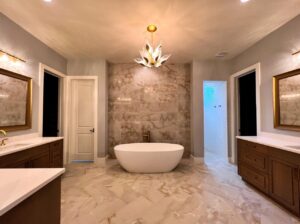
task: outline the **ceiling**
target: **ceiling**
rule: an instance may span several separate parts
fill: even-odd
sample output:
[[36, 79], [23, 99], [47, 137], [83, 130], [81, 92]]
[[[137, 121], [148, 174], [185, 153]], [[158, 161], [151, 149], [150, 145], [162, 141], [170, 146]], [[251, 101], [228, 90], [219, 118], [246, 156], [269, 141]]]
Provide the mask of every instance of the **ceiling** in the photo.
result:
[[244, 4], [237, 0], [53, 0], [49, 3], [39, 0], [0, 0], [0, 11], [43, 42], [68, 59], [87, 59], [104, 58], [111, 62], [131, 62], [134, 58], [139, 56], [138, 52], [145, 42], [147, 37], [146, 26], [151, 23], [157, 24], [158, 28], [155, 39], [163, 44], [163, 53], [172, 53], [172, 62], [187, 62], [193, 59], [213, 59], [217, 53], [224, 51], [229, 53], [228, 58], [234, 57], [264, 37], [296, 16], [300, 13], [300, 0], [252, 0]]

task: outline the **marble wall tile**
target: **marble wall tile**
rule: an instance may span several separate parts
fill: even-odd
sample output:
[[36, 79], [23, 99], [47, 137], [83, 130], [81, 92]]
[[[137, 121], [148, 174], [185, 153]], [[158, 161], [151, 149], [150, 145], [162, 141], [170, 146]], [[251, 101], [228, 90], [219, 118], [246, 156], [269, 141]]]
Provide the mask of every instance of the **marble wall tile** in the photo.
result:
[[151, 142], [165, 142], [182, 144], [185, 148], [184, 157], [190, 156], [190, 66], [187, 64], [171, 64], [165, 65], [159, 68], [150, 69], [134, 64], [110, 64], [108, 68], [108, 87], [109, 105], [108, 109], [109, 121], [109, 154], [114, 157], [113, 148], [117, 144], [137, 142], [142, 142], [142, 131], [151, 131]]

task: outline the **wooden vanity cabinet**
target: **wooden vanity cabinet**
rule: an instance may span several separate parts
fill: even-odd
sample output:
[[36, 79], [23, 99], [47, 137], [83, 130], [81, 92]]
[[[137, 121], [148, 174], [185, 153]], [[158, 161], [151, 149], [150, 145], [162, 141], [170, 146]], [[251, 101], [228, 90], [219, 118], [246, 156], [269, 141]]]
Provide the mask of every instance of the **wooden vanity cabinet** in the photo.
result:
[[288, 209], [293, 212], [299, 216], [300, 215], [299, 204], [299, 174], [300, 156], [297, 154], [289, 152], [286, 152], [280, 149], [270, 148], [270, 173], [269, 177], [270, 181], [269, 195], [276, 201], [284, 206]]
[[60, 224], [61, 210], [61, 177], [58, 177], [46, 185], [29, 197], [24, 200], [1, 216], [0, 217], [0, 223], [3, 224]]
[[298, 154], [271, 147], [239, 139], [238, 140], [238, 172], [242, 179], [264, 193], [283, 206], [298, 216], [300, 216], [299, 201], [300, 201], [299, 192], [299, 177], [300, 155]]
[[241, 177], [246, 181], [265, 193], [268, 193], [269, 187], [269, 180], [268, 176], [269, 166], [269, 162], [267, 153], [267, 149], [263, 146], [254, 144], [255, 143], [244, 141], [240, 141], [239, 139], [238, 144], [238, 172]]
[[17, 152], [6, 155], [0, 157], [0, 168], [59, 168], [63, 167], [63, 140], [59, 140], [54, 142], [53, 142]]
[[34, 156], [30, 158], [30, 161], [28, 161], [30, 169], [31, 168], [48, 168], [50, 167], [50, 163], [49, 150], [47, 146], [47, 151], [40, 154]]
[[29, 165], [26, 160], [22, 161], [19, 161], [15, 163], [12, 163], [2, 167], [2, 165], [0, 168], [29, 168]]
[[50, 143], [50, 167], [55, 168], [59, 168], [63, 167], [63, 141], [61, 140], [62, 141], [57, 141]]

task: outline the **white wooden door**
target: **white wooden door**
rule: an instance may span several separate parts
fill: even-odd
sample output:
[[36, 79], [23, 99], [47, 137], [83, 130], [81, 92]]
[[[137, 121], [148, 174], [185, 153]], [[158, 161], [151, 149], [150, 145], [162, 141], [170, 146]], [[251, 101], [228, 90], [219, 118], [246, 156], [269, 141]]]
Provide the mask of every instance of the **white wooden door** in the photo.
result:
[[95, 80], [89, 79], [75, 79], [71, 81], [71, 92], [70, 96], [71, 104], [71, 109], [70, 113], [71, 117], [71, 127], [70, 150], [70, 157], [71, 161], [79, 161], [94, 160], [95, 134], [95, 121], [96, 101]]

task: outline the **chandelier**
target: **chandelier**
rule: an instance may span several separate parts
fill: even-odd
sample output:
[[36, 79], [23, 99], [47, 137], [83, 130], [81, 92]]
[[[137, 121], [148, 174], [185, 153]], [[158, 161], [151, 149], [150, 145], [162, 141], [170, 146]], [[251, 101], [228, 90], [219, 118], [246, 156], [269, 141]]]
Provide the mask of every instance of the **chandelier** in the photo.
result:
[[157, 30], [157, 27], [154, 25], [150, 25], [147, 27], [147, 31], [150, 33], [151, 37], [151, 45], [148, 41], [145, 46], [140, 52], [140, 54], [141, 58], [138, 58], [134, 60], [135, 62], [139, 64], [150, 68], [153, 67], [159, 67], [167, 61], [171, 55], [162, 55], [162, 45], [160, 44], [156, 47], [154, 47], [154, 34]]

